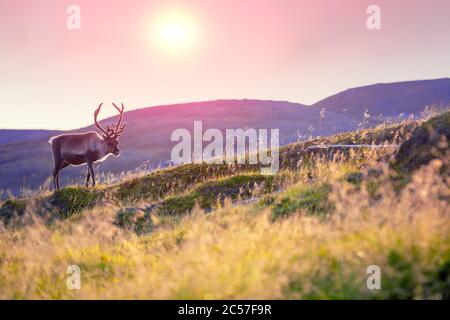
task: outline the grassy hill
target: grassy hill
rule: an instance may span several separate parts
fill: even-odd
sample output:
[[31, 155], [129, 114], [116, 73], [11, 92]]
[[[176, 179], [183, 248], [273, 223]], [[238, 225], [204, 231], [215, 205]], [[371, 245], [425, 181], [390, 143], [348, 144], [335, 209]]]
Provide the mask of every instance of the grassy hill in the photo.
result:
[[[261, 176], [256, 165], [187, 165], [162, 169], [149, 174], [130, 175], [118, 183], [89, 189], [72, 186], [55, 193], [44, 192], [28, 198], [6, 200], [0, 207], [0, 215], [3, 225], [0, 231], [0, 298], [129, 298], [208, 299], [212, 298], [363, 299], [441, 299], [450, 297], [450, 270], [449, 167], [450, 111], [423, 122], [407, 122], [321, 138], [288, 145], [280, 149], [280, 170], [276, 176]], [[67, 290], [66, 285], [66, 268], [74, 263], [81, 268], [82, 290]], [[381, 270], [381, 290], [369, 290], [366, 285], [367, 268], [376, 264]], [[384, 144], [398, 144], [400, 148], [313, 148], [318, 145], [339, 144]]]
[[[217, 101], [200, 102], [145, 108], [126, 112], [124, 120], [128, 127], [121, 138], [121, 148], [123, 152], [120, 158], [106, 161], [98, 165], [99, 172], [117, 174], [134, 170], [138, 167], [149, 168], [154, 168], [160, 165], [164, 166], [168, 164], [172, 147], [177, 143], [170, 142], [171, 134], [176, 128], [184, 128], [193, 133], [193, 120], [202, 120], [204, 130], [211, 128], [216, 128], [224, 132], [226, 128], [280, 128], [280, 144], [287, 144], [298, 140], [299, 136], [298, 132], [305, 136], [314, 135], [329, 135], [336, 132], [352, 130], [356, 127], [359, 119], [352, 119], [344, 115], [333, 115], [331, 112], [323, 122], [323, 127], [319, 130], [319, 118], [320, 109], [314, 109], [300, 104], [280, 101], [244, 100], [219, 100]], [[0, 189], [11, 189], [16, 195], [21, 187], [36, 189], [45, 183], [51, 173], [53, 164], [51, 151], [48, 141], [49, 135], [34, 139], [25, 139], [8, 143], [0, 143], [0, 170], [3, 174], [0, 180]], [[81, 169], [68, 167], [62, 171], [61, 178], [65, 185], [79, 180]], [[82, 128], [73, 131], [80, 132], [97, 129], [91, 126], [86, 128]], [[111, 123], [117, 119], [105, 119], [102, 123]], [[315, 131], [307, 130], [312, 125]]]
[[[223, 131], [227, 128], [280, 128], [280, 146], [318, 136], [328, 136], [339, 133], [374, 126], [387, 121], [398, 122], [412, 115], [419, 117], [427, 106], [439, 107], [450, 103], [450, 79], [436, 79], [371, 85], [350, 89], [324, 99], [310, 106], [283, 101], [249, 100], [221, 100], [178, 104], [143, 108], [126, 112], [124, 120], [128, 127], [121, 138], [121, 147], [124, 151], [119, 159], [105, 161], [99, 165], [98, 171], [104, 173], [105, 177], [99, 177], [106, 182], [111, 177], [110, 173], [115, 175], [134, 170], [139, 167], [144, 169], [167, 165], [170, 159], [170, 153], [174, 144], [170, 140], [171, 133], [178, 128], [185, 128], [192, 132], [194, 120], [202, 120], [204, 129], [215, 128]], [[42, 185], [44, 190], [50, 186], [49, 179], [52, 169], [52, 157], [47, 138], [57, 133], [46, 131], [14, 130], [0, 130], [0, 189], [9, 189], [15, 194], [26, 188], [36, 189]], [[81, 181], [79, 168], [69, 168], [62, 172], [61, 179], [64, 185]], [[81, 132], [96, 129], [91, 126], [71, 131]], [[364, 118], [365, 108], [370, 113], [370, 118]], [[102, 122], [111, 122], [116, 119], [109, 118]], [[85, 116], [91, 119], [92, 113]]]

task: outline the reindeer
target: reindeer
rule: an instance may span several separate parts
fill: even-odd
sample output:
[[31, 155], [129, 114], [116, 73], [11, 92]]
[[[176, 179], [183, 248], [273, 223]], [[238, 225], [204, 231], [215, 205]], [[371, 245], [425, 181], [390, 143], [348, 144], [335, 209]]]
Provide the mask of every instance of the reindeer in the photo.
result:
[[51, 138], [49, 141], [52, 147], [54, 163], [54, 168], [52, 173], [54, 186], [55, 191], [59, 191], [59, 171], [64, 168], [70, 165], [78, 166], [87, 163], [88, 169], [86, 184], [87, 188], [89, 185], [89, 179], [92, 178], [92, 186], [95, 186], [95, 178], [94, 174], [93, 163], [102, 161], [111, 155], [118, 157], [120, 154], [118, 138], [126, 126], [121, 124], [123, 118], [124, 106], [122, 102], [120, 110], [113, 102], [113, 106], [119, 111], [119, 119], [117, 124], [113, 124], [111, 129], [108, 124], [105, 131], [99, 124], [97, 118], [103, 103], [101, 103], [94, 113], [94, 121], [97, 128], [101, 131], [101, 135], [94, 131], [83, 133], [62, 134]]

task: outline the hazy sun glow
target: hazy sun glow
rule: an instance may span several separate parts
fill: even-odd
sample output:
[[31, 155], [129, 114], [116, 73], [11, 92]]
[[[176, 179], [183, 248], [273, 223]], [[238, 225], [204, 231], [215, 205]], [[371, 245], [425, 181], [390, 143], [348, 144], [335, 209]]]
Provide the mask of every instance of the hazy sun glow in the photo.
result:
[[157, 16], [151, 27], [152, 32], [151, 33], [152, 40], [154, 44], [158, 49], [163, 50], [167, 53], [176, 54], [184, 54], [193, 48], [197, 41], [198, 35], [198, 29], [193, 17], [187, 12], [179, 10], [170, 11], [164, 12]]
[[[0, 83], [3, 112], [0, 117], [0, 129], [73, 129], [92, 124], [92, 109], [102, 102], [123, 101], [128, 109], [184, 102], [242, 98], [290, 101], [309, 104], [346, 89], [372, 83], [449, 77], [450, 63], [450, 44], [448, 40], [450, 0], [425, 1], [421, 0], [334, 1], [278, 0], [251, 1], [211, 0], [58, 1], [52, 0], [26, 1], [0, 1]], [[374, 2], [382, 8], [382, 30], [368, 30], [366, 7]], [[68, 30], [66, 23], [73, 15], [65, 12], [70, 2], [81, 6], [81, 30]], [[116, 115], [113, 107], [104, 108], [103, 117]]]

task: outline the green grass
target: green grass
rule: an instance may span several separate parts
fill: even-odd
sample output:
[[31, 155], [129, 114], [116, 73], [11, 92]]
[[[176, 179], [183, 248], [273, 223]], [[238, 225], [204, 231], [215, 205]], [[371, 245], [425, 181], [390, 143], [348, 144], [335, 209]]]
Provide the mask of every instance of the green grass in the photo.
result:
[[313, 184], [314, 185], [306, 185], [295, 186], [289, 189], [272, 204], [272, 221], [280, 218], [284, 218], [295, 212], [303, 210], [308, 214], [323, 216], [332, 209], [332, 204], [327, 200], [328, 195], [331, 191], [331, 187], [327, 184], [321, 184], [317, 185]]
[[159, 213], [165, 215], [173, 215], [182, 214], [191, 211], [197, 203], [200, 208], [208, 211], [222, 205], [227, 198], [235, 201], [239, 198], [242, 200], [248, 199], [252, 196], [254, 189], [258, 187], [263, 188], [258, 192], [267, 193], [272, 191], [274, 176], [264, 176], [255, 174], [253, 175], [239, 175], [228, 178], [223, 178], [206, 182], [184, 195], [178, 196], [173, 196], [163, 201], [159, 209]]
[[119, 210], [113, 223], [118, 226], [127, 230], [131, 230], [138, 235], [142, 235], [147, 234], [153, 231], [154, 227], [151, 217], [150, 212], [134, 208], [126, 208]]
[[219, 165], [209, 166], [205, 164], [198, 165], [194, 164], [189, 164], [182, 166], [160, 170], [144, 176], [135, 178], [129, 181], [126, 181], [114, 187], [110, 188], [115, 198], [123, 202], [134, 202], [142, 200], [158, 200], [163, 198], [170, 193], [179, 193], [185, 191], [186, 189], [209, 179], [214, 179], [232, 175], [236, 172], [255, 172], [258, 168], [244, 165], [237, 166]]
[[54, 206], [54, 211], [60, 218], [64, 219], [68, 218], [77, 213], [83, 210], [93, 208], [104, 196], [104, 192], [101, 190], [93, 188], [92, 189], [79, 187], [68, 187], [56, 192], [47, 199], [47, 202]]

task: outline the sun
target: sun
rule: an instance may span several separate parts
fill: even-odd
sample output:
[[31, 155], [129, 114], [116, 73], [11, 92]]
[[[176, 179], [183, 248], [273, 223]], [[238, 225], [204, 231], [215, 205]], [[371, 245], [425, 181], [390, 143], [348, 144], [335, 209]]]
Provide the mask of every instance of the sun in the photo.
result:
[[163, 12], [158, 15], [153, 22], [151, 28], [151, 36], [154, 44], [158, 49], [162, 50], [166, 53], [175, 54], [185, 54], [194, 48], [198, 40], [198, 33], [199, 31], [197, 25], [193, 16], [186, 11], [180, 10], [172, 10]]

